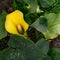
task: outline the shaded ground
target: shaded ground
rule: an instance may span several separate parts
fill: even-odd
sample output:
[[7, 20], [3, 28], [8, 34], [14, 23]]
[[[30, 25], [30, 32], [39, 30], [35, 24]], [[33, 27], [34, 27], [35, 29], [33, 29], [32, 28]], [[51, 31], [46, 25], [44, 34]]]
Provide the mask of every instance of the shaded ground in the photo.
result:
[[0, 0], [0, 12], [2, 12], [4, 10], [8, 12], [14, 11], [13, 10], [12, 6], [13, 0]]
[[50, 47], [58, 48], [60, 51], [60, 36], [56, 37], [58, 38], [53, 39], [51, 43], [50, 42]]

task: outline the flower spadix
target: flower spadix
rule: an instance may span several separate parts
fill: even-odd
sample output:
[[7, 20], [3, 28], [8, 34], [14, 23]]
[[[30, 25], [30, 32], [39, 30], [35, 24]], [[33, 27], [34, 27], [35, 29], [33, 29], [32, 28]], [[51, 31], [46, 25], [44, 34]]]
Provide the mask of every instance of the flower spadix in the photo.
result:
[[5, 27], [5, 28], [7, 31], [8, 32], [14, 34], [19, 34], [23, 32], [23, 31], [26, 32], [29, 26], [30, 25], [26, 23], [24, 19], [23, 14], [21, 11], [17, 10], [11, 13], [6, 16]]

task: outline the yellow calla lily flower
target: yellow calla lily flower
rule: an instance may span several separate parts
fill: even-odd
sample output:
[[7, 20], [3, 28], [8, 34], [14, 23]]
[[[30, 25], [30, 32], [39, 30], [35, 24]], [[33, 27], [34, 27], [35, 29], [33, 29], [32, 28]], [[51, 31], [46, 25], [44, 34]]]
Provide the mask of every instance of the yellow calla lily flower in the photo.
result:
[[[5, 27], [5, 28], [7, 31], [8, 32], [14, 34], [19, 34], [24, 30], [24, 32], [26, 32], [29, 26], [29, 24], [27, 24], [24, 20], [23, 13], [21, 11], [17, 10], [11, 13], [6, 16]], [[19, 33], [19, 32], [20, 32], [20, 33]]]

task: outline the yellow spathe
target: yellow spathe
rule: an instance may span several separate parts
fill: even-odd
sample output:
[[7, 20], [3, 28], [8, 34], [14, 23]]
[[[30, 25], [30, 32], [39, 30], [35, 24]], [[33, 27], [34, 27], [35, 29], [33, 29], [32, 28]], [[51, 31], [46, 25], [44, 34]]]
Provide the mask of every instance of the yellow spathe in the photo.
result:
[[5, 27], [6, 31], [13, 34], [21, 34], [18, 32], [22, 32], [22, 27], [24, 30], [24, 32], [26, 32], [29, 26], [29, 24], [27, 24], [24, 20], [23, 13], [21, 11], [17, 10], [11, 13], [6, 16]]

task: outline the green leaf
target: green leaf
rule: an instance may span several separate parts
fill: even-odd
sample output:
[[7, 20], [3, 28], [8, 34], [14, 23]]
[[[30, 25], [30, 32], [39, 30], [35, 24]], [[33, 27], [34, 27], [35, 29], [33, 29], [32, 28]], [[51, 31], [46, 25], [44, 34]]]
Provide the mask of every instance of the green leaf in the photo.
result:
[[46, 8], [50, 7], [54, 2], [55, 4], [55, 0], [38, 0], [42, 8]]
[[39, 41], [41, 39], [45, 36], [41, 33], [39, 33], [38, 38]]
[[51, 32], [48, 30], [45, 32], [43, 32], [44, 37], [45, 35], [46, 40], [51, 39], [53, 39], [57, 37], [58, 35], [58, 34]]
[[5, 50], [4, 57], [5, 55], [4, 59], [7, 60], [37, 60], [41, 59], [41, 53], [39, 48], [30, 40], [28, 40], [22, 37], [16, 35], [12, 35], [8, 43], [8, 44], [11, 49], [10, 49], [6, 51]]
[[48, 27], [46, 32], [43, 32], [44, 36], [48, 39], [52, 39], [58, 37], [56, 36], [60, 35], [60, 14], [50, 13], [48, 14], [46, 14], [45, 17], [47, 20], [48, 26], [47, 24]]
[[42, 33], [45, 37], [47, 39], [51, 39], [56, 38], [59, 34], [60, 36], [60, 14], [53, 13], [49, 13], [47, 14], [43, 15], [45, 16], [40, 17], [40, 19], [38, 18], [31, 26], [35, 28], [40, 32], [42, 32]]
[[6, 12], [2, 12], [4, 13], [0, 14], [0, 39], [1, 39], [7, 36], [7, 33], [5, 29], [5, 20], [7, 13]]
[[3, 60], [24, 60], [24, 58], [20, 49], [7, 49], [3, 54], [2, 56]]
[[51, 53], [52, 60], [60, 60], [60, 50], [56, 49], [57, 48], [52, 48], [50, 53]]
[[[50, 12], [59, 13], [60, 13], [60, 3], [56, 2], [58, 3], [55, 3], [54, 7], [51, 8]], [[52, 4], [52, 6], [53, 6], [53, 5]]]
[[47, 28], [47, 20], [46, 19], [41, 17], [42, 18], [38, 18], [31, 26], [35, 28], [40, 32], [45, 32]]
[[15, 11], [17, 8], [17, 4], [15, 0], [13, 2], [13, 7]]
[[[28, 51], [25, 51], [20, 49], [7, 49], [3, 54], [1, 57], [1, 58], [3, 58], [3, 60], [40, 60], [38, 58], [36, 58], [37, 57], [37, 55], [36, 56], [34, 55], [35, 57], [32, 56], [32, 53], [30, 51], [28, 52]], [[36, 59], [35, 59], [36, 58]]]
[[37, 0], [24, 0], [30, 7], [30, 12], [33, 13], [36, 11], [38, 5]]
[[1, 57], [4, 55], [3, 54], [3, 51], [0, 51], [0, 59], [3, 60], [5, 59]]
[[46, 39], [43, 39], [39, 40], [36, 44], [40, 49], [40, 51], [44, 54], [42, 55], [46, 55], [47, 54], [49, 49], [49, 45], [48, 41], [44, 40]]
[[60, 4], [60, 0], [56, 0], [57, 3]]

